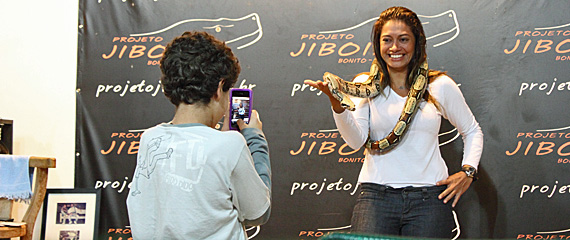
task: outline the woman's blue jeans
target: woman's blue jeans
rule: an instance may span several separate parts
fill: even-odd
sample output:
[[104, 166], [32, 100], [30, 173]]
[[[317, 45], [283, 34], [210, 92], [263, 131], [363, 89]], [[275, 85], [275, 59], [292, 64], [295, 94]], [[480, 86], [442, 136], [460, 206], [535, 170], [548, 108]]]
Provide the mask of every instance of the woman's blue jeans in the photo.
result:
[[443, 201], [438, 199], [438, 195], [445, 190], [447, 186], [421, 187], [392, 188], [387, 186], [369, 183], [363, 183], [361, 186], [361, 191], [356, 203], [353, 213], [351, 231], [355, 233], [365, 233], [383, 235], [391, 235], [406, 236], [426, 238], [445, 238], [449, 239], [453, 236], [452, 232], [455, 226], [451, 203], [444, 204]]

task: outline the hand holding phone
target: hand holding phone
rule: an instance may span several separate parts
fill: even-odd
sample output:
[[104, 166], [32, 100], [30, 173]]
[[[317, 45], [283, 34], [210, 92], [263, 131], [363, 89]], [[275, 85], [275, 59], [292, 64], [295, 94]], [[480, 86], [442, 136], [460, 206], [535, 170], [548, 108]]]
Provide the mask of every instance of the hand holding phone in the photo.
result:
[[251, 113], [251, 117], [249, 123], [242, 122], [238, 121], [239, 128], [242, 130], [246, 128], [256, 128], [260, 130], [262, 130], [262, 123], [260, 119], [259, 120], [259, 115], [257, 111], [254, 109], [252, 109]]
[[229, 126], [229, 130], [239, 130], [237, 123], [238, 119], [241, 119], [248, 124], [251, 117], [252, 103], [252, 91], [249, 89], [243, 89], [231, 88], [230, 91], [230, 98], [229, 119], [230, 117]]

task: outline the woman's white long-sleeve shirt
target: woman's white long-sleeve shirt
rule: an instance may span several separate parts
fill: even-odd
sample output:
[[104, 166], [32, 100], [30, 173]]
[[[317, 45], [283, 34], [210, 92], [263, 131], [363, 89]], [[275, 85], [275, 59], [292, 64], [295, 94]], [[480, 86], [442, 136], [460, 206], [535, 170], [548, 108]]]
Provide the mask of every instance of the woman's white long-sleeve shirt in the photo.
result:
[[[422, 101], [404, 136], [396, 147], [387, 153], [376, 153], [366, 150], [366, 157], [359, 176], [359, 183], [373, 183], [386, 185], [396, 188], [411, 186], [434, 186], [438, 181], [446, 179], [449, 175], [447, 166], [440, 153], [438, 137], [442, 117], [448, 119], [462, 136], [464, 145], [462, 165], [468, 164], [477, 168], [481, 157], [483, 145], [483, 134], [479, 125], [468, 106], [457, 84], [448, 76], [442, 75], [428, 85], [428, 91], [440, 105], [441, 111], [437, 109], [433, 103]], [[346, 111], [339, 114], [332, 112], [340, 133], [349, 146], [355, 149], [362, 147], [369, 135], [372, 140], [380, 140], [389, 134], [396, 124], [402, 111], [407, 97], [401, 97], [389, 87], [385, 87], [383, 94], [376, 97], [362, 100], [354, 112]]]

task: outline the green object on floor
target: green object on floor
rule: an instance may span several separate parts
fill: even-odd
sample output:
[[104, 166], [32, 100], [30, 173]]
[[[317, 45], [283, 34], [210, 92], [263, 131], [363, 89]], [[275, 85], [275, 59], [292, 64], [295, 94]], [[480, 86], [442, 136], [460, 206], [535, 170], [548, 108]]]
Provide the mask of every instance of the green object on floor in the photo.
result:
[[397, 236], [396, 236], [374, 235], [370, 234], [348, 233], [338, 232], [331, 232], [333, 233], [328, 233], [318, 239], [321, 240], [398, 240], [419, 239], [429, 239], [427, 238], [416, 238]]

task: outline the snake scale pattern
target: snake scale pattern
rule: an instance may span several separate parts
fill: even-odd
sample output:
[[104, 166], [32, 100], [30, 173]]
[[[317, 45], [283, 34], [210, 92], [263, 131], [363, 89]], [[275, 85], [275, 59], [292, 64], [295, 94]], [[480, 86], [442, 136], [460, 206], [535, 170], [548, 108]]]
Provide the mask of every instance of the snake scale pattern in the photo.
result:
[[[428, 65], [426, 59], [420, 66], [413, 81], [412, 86], [408, 93], [407, 99], [399, 119], [393, 130], [384, 138], [380, 140], [374, 140], [368, 139], [365, 145], [366, 148], [379, 152], [385, 152], [390, 150], [397, 145], [407, 129], [412, 118], [417, 111], [420, 102], [427, 87], [428, 79]], [[363, 98], [373, 98], [380, 94], [381, 90], [380, 82], [382, 76], [380, 72], [380, 66], [375, 58], [370, 68], [370, 74], [367, 80], [361, 83], [357, 83], [346, 81], [331, 73], [325, 71], [323, 78], [328, 84], [329, 89], [335, 99], [339, 100], [342, 107], [351, 111], [355, 111], [355, 105], [348, 95]]]

